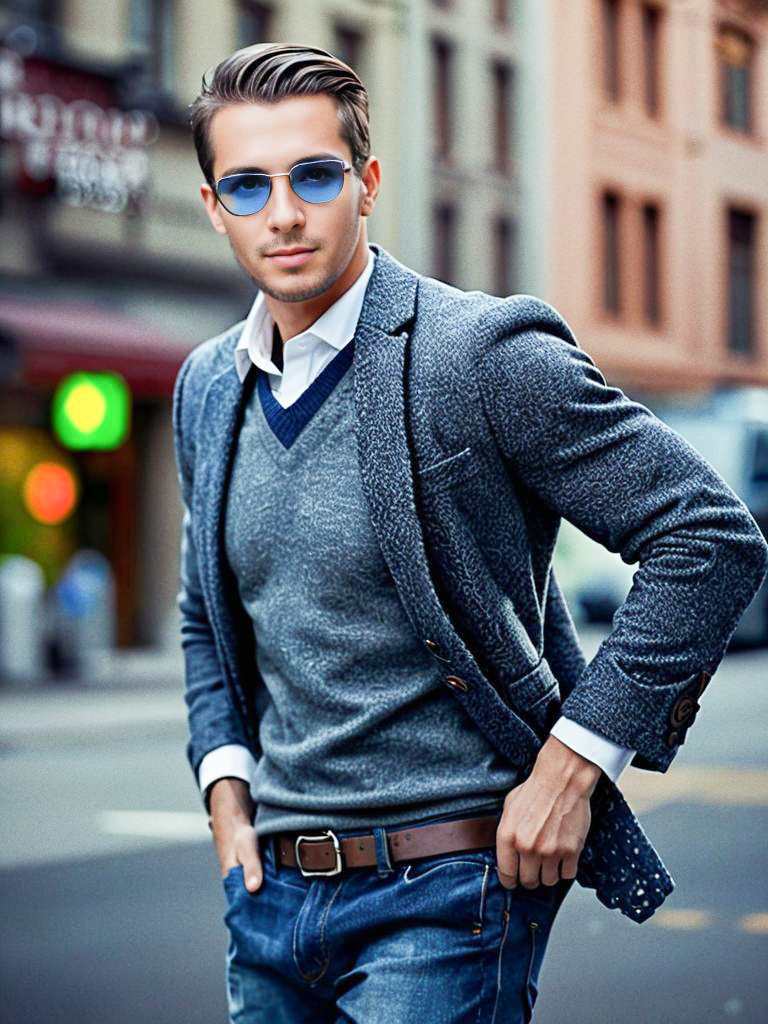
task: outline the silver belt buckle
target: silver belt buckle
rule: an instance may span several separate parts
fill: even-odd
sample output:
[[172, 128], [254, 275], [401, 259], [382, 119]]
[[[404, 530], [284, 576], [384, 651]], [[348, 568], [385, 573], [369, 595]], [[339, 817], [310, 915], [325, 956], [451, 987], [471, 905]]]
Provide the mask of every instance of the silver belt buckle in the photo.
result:
[[[342, 870], [342, 863], [340, 843], [338, 838], [330, 829], [319, 835], [308, 836], [300, 834], [295, 841], [295, 853], [297, 865], [303, 877], [326, 876], [333, 876], [339, 874]], [[322, 842], [329, 838], [333, 844], [335, 855], [335, 864], [330, 870], [320, 870], [304, 869], [301, 861], [300, 846], [301, 842]]]

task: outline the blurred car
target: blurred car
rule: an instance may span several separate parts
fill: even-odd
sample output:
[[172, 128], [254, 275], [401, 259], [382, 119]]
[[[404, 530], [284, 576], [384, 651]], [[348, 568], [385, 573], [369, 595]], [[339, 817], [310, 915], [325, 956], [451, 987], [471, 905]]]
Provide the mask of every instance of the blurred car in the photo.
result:
[[[768, 389], [744, 388], [714, 393], [704, 405], [692, 407], [671, 406], [654, 409], [655, 413], [695, 447], [741, 498], [755, 519], [764, 536], [768, 539]], [[768, 583], [764, 583], [738, 623], [731, 642], [731, 646], [754, 646], [768, 643]]]
[[[768, 539], [768, 389], [745, 388], [715, 393], [696, 404], [672, 404], [655, 406], [653, 412], [696, 448], [746, 504], [764, 535]], [[556, 569], [575, 617], [590, 623], [612, 623], [613, 616], [628, 594], [636, 566], [629, 566], [578, 531], [569, 523], [563, 521], [556, 551]], [[768, 644], [768, 583], [764, 583], [740, 619], [730, 643], [731, 648], [748, 647]]]

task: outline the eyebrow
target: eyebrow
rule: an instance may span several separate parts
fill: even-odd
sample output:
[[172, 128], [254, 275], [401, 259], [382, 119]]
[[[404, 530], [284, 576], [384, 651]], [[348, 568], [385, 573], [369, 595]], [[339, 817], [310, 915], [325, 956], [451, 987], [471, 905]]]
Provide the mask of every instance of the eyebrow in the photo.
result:
[[[241, 173], [270, 173], [262, 168], [251, 165], [231, 168], [224, 172], [218, 180], [222, 178]], [[344, 160], [344, 158], [338, 154], [329, 152], [322, 152], [302, 157], [294, 162], [291, 167], [299, 163], [322, 159], [329, 159]]]

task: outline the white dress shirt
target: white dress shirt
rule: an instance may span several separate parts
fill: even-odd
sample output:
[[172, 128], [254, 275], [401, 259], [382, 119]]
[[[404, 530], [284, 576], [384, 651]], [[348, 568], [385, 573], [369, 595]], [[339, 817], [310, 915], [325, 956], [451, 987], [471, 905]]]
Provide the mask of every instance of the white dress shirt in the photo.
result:
[[[240, 381], [244, 381], [250, 367], [254, 365], [267, 373], [272, 394], [284, 409], [296, 401], [340, 350], [351, 341], [355, 333], [366, 290], [374, 265], [374, 251], [369, 250], [368, 261], [364, 270], [346, 292], [308, 328], [284, 343], [282, 372], [272, 361], [273, 319], [266, 306], [263, 291], [258, 293], [247, 318], [234, 354], [236, 370]], [[561, 715], [551, 729], [551, 734], [582, 756], [596, 764], [615, 782], [634, 757], [635, 750], [624, 747]], [[210, 751], [199, 766], [198, 781], [203, 794], [218, 778], [233, 777], [242, 779], [250, 786], [257, 764], [249, 749], [238, 744], [227, 744]]]

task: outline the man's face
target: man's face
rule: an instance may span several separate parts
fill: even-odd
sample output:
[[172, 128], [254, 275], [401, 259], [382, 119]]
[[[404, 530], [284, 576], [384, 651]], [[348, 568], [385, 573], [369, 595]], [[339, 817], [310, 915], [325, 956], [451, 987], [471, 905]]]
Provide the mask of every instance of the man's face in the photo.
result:
[[[227, 236], [237, 259], [259, 288], [280, 302], [299, 302], [316, 297], [331, 288], [348, 266], [361, 238], [361, 216], [367, 216], [373, 208], [378, 185], [378, 161], [372, 156], [362, 170], [362, 181], [352, 170], [345, 173], [341, 194], [329, 203], [315, 204], [304, 201], [293, 192], [287, 177], [272, 178], [272, 191], [263, 210], [247, 216], [234, 216], [224, 209], [208, 184], [200, 188], [214, 229]], [[214, 181], [237, 171], [256, 170], [271, 174], [289, 171], [294, 164], [321, 153], [351, 162], [350, 147], [341, 139], [336, 105], [329, 95], [289, 97], [272, 104], [238, 102], [216, 111], [210, 123], [210, 141], [214, 158], [213, 171]], [[289, 265], [270, 255], [280, 249], [312, 249], [311, 255], [297, 265]]]

